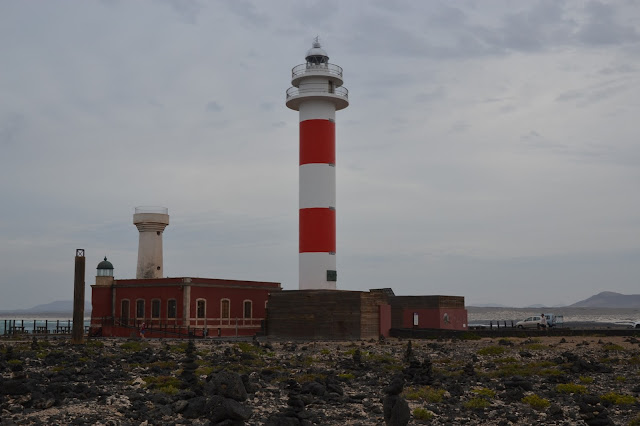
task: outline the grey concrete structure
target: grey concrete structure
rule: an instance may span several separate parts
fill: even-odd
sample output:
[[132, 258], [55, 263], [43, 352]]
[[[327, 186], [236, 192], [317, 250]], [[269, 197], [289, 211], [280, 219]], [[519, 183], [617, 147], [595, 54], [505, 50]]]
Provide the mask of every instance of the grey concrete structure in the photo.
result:
[[133, 218], [133, 222], [139, 232], [139, 236], [138, 259], [136, 277], [138, 279], [163, 278], [163, 254], [162, 235], [164, 230], [169, 224], [169, 220], [168, 209], [164, 207], [136, 207]]

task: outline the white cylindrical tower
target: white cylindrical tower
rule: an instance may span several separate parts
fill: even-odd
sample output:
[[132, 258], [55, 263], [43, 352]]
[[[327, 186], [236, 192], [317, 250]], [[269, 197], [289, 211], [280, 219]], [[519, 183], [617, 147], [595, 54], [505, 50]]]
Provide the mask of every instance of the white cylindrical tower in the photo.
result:
[[162, 235], [165, 227], [169, 225], [169, 220], [168, 209], [164, 207], [136, 207], [133, 218], [133, 222], [139, 232], [139, 239], [138, 258], [136, 279], [163, 278], [163, 254]]
[[343, 87], [342, 68], [328, 62], [329, 58], [316, 37], [311, 49], [307, 52], [305, 63], [292, 68], [292, 87], [286, 91], [286, 106], [299, 112], [300, 134], [299, 203], [299, 289], [336, 289], [337, 274], [336, 267], [336, 209], [335, 136], [335, 111], [348, 107], [348, 90]]

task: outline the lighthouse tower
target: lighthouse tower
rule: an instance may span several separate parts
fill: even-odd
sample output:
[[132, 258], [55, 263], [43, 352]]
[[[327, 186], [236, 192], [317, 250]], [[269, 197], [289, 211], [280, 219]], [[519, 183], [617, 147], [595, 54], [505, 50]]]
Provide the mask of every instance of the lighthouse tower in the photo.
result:
[[136, 207], [133, 217], [133, 222], [139, 232], [138, 259], [136, 277], [138, 279], [163, 278], [163, 254], [162, 235], [164, 230], [169, 224], [169, 220], [168, 209], [164, 207]]
[[292, 87], [286, 91], [286, 106], [299, 112], [300, 153], [299, 184], [299, 289], [336, 289], [337, 274], [336, 267], [336, 203], [335, 112], [345, 108], [349, 105], [347, 89], [343, 87], [343, 68], [328, 62], [329, 57], [316, 38], [306, 57], [306, 63], [295, 66], [292, 70]]

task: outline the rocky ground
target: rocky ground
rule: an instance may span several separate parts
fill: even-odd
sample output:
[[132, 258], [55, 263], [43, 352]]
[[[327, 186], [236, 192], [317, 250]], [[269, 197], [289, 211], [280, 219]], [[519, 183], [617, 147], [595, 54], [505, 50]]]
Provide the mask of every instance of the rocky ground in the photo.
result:
[[553, 337], [494, 339], [475, 339], [473, 333], [466, 333], [464, 339], [413, 341], [391, 339], [365, 342], [245, 342], [101, 339], [74, 346], [64, 339], [0, 340], [0, 425], [35, 424], [149, 425], [154, 424], [214, 425], [382, 425], [387, 424], [482, 425], [640, 425], [640, 341], [633, 337]]

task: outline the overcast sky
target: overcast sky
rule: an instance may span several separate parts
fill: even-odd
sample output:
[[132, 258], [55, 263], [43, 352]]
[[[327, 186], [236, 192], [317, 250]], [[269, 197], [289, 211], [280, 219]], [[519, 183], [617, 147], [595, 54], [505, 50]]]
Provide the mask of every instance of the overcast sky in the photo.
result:
[[135, 206], [167, 206], [171, 222], [164, 234], [164, 271], [166, 275], [273, 281], [281, 282], [284, 289], [298, 289], [298, 113], [285, 108], [285, 90], [290, 86], [291, 68], [302, 61], [316, 34], [334, 63], [343, 67], [351, 105], [337, 114], [337, 240], [338, 288], [352, 291], [391, 286], [397, 294], [441, 294], [465, 296], [467, 304], [498, 303], [512, 306], [570, 304], [604, 290], [640, 294], [640, 5], [637, 0], [601, 1], [273, 1], [0, 1], [0, 310], [72, 299], [75, 248], [86, 248], [88, 300], [97, 264], [106, 255], [114, 264], [116, 278], [135, 278], [138, 237], [132, 218]]

